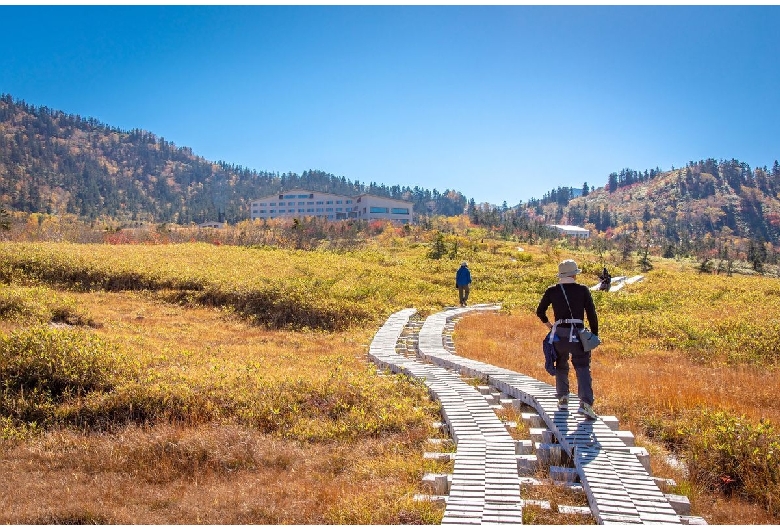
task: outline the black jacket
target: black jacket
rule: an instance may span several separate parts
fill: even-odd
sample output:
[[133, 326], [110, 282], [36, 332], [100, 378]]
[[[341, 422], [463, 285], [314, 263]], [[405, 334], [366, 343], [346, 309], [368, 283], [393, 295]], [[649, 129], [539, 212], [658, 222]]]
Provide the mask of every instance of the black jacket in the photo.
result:
[[[590, 291], [586, 286], [575, 283], [568, 284], [557, 284], [549, 287], [545, 292], [535, 312], [543, 323], [549, 322], [546, 312], [550, 305], [553, 305], [554, 320], [571, 319], [577, 319], [584, 320], [584, 315], [587, 314], [587, 321], [592, 332], [598, 336], [598, 320], [595, 306]], [[566, 296], [571, 307], [571, 312], [561, 289], [562, 285], [566, 292]]]

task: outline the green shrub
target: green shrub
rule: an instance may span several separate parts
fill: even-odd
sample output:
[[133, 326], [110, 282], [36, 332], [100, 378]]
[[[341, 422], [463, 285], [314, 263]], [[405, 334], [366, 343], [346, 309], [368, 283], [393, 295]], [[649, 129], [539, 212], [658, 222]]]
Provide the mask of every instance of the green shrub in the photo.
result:
[[752, 424], [744, 418], [722, 411], [712, 412], [704, 411], [686, 421], [677, 431], [685, 442], [680, 445], [689, 471], [696, 481], [714, 490], [719, 490], [727, 494], [739, 494], [766, 507], [775, 514], [780, 513], [780, 508], [776, 501], [780, 496], [780, 435], [769, 421], [763, 420], [757, 424]]
[[24, 287], [12, 285], [0, 286], [0, 319], [24, 323], [31, 323], [42, 324], [50, 322], [72, 325], [83, 325], [92, 326], [96, 325], [92, 318], [76, 306], [76, 302], [72, 298], [62, 296], [47, 287]]
[[[22, 440], [30, 438], [41, 433], [41, 429], [34, 423], [23, 422], [6, 416], [0, 416], [0, 440]], [[0, 396], [0, 409], [4, 408], [2, 404], [5, 396]]]
[[[377, 381], [370, 371], [357, 372], [335, 369], [324, 381], [299, 378], [274, 381], [262, 380], [253, 393], [243, 392], [232, 392], [233, 397], [244, 396], [250, 400], [237, 400], [234, 405], [239, 421], [269, 434], [310, 442], [358, 439], [390, 433], [397, 433], [424, 427], [426, 420], [439, 406], [428, 400], [427, 392], [421, 383], [404, 378], [388, 378]], [[421, 402], [428, 405], [421, 407]]]
[[133, 368], [126, 357], [113, 345], [91, 333], [78, 330], [51, 329], [44, 327], [34, 327], [0, 337], [0, 379], [2, 386], [2, 398], [0, 402], [0, 414], [26, 422], [36, 422], [44, 424], [53, 420], [54, 411], [58, 405], [72, 399], [80, 399], [91, 393], [111, 391], [117, 383], [130, 375]]
[[57, 422], [62, 424], [87, 426], [96, 430], [107, 431], [129, 424], [153, 424], [163, 422], [192, 425], [217, 420], [221, 415], [217, 405], [230, 400], [220, 400], [200, 387], [196, 381], [160, 373], [153, 372], [137, 380], [132, 380], [108, 392], [94, 392], [82, 400], [68, 402], [59, 407], [55, 413]]
[[68, 330], [34, 327], [0, 338], [0, 376], [6, 388], [25, 390], [41, 389], [55, 397], [66, 394], [82, 395], [95, 390], [107, 390], [113, 387], [117, 379], [117, 375], [126, 370], [127, 361], [117, 348], [94, 334], [78, 330]]

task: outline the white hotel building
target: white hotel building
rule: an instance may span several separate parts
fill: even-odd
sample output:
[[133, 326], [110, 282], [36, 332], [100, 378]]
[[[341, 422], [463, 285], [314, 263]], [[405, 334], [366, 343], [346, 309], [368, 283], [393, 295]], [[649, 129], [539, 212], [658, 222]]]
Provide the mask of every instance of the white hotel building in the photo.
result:
[[320, 217], [331, 221], [351, 219], [360, 220], [388, 220], [402, 224], [412, 224], [413, 203], [405, 201], [365, 194], [354, 196], [347, 196], [301, 189], [294, 189], [252, 200], [251, 205], [251, 219], [267, 219], [313, 217]]
[[558, 233], [563, 235], [580, 237], [585, 238], [589, 238], [589, 230], [581, 227], [570, 225], [547, 225], [550, 227], [556, 229]]

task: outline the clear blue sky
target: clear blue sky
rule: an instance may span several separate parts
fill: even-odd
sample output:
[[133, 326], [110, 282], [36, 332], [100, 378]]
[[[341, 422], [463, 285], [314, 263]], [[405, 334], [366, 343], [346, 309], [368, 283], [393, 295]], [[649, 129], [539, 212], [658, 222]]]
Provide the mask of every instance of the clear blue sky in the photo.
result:
[[148, 130], [211, 160], [222, 160], [262, 171], [297, 172], [315, 168], [356, 181], [458, 190], [479, 202], [517, 204], [559, 186], [605, 185], [609, 173], [627, 167], [637, 170], [678, 167], [690, 160], [736, 158], [753, 166], [770, 166], [780, 155], [780, 6], [735, 7], [731, 6], [341, 6], [0, 6], [0, 91], [30, 103], [91, 117], [119, 128]]

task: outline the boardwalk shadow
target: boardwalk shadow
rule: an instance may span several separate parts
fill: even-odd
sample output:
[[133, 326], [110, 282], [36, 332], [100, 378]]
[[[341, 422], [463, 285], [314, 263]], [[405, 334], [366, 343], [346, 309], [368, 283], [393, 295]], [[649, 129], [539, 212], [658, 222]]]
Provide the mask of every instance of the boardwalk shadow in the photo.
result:
[[598, 447], [598, 442], [595, 429], [596, 422], [591, 420], [578, 420], [567, 411], [554, 411], [552, 418], [556, 430], [555, 434], [558, 441], [565, 449], [572, 457], [574, 447]]

